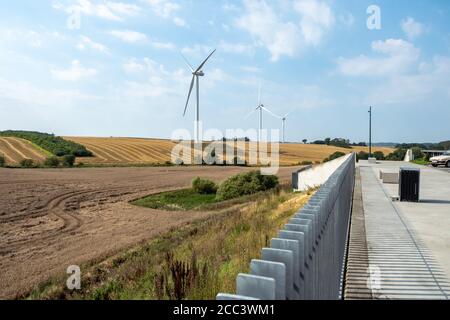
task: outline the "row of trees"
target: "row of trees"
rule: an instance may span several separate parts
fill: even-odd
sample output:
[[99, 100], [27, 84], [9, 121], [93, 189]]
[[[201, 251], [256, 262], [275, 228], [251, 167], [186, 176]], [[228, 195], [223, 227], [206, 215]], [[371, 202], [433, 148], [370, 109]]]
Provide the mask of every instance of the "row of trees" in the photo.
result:
[[[401, 161], [403, 161], [405, 157], [407, 150], [407, 149], [400, 147], [394, 150], [394, 151], [387, 155], [384, 155], [384, 153], [380, 151], [376, 151], [372, 153], [372, 156], [378, 160]], [[412, 148], [411, 148], [415, 159], [421, 159], [426, 157], [419, 147], [414, 147]], [[369, 153], [368, 153], [364, 151], [360, 151], [357, 155], [357, 159], [360, 160], [367, 160], [369, 157]]]
[[[364, 142], [355, 143], [351, 143], [349, 139], [339, 138], [326, 138], [323, 140], [316, 140], [312, 142], [312, 144], [325, 145], [340, 147], [345, 148], [350, 148], [353, 146], [366, 146], [366, 143]], [[306, 143], [306, 139], [304, 139], [303, 142]]]

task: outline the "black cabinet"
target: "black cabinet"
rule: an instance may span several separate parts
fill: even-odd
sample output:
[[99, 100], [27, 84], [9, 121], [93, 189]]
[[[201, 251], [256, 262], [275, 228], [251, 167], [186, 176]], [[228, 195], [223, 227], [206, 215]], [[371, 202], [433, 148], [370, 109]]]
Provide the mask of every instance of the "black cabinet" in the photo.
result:
[[401, 167], [399, 174], [399, 193], [400, 201], [415, 202], [419, 202], [420, 178], [420, 169], [415, 168], [411, 168]]

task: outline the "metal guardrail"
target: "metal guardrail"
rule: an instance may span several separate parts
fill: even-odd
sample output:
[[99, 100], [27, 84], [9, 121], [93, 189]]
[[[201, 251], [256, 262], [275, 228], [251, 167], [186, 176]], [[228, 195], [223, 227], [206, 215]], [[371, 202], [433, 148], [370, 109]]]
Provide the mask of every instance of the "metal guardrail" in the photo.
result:
[[215, 299], [222, 300], [237, 300], [260, 299], [272, 300], [315, 299], [342, 299], [345, 262], [355, 171], [355, 154], [352, 154], [330, 177], [311, 198], [307, 204], [280, 230], [276, 238], [271, 239], [270, 248], [263, 248], [261, 252], [261, 259], [253, 259], [250, 264], [250, 274], [240, 273], [237, 277], [236, 294], [219, 293]]

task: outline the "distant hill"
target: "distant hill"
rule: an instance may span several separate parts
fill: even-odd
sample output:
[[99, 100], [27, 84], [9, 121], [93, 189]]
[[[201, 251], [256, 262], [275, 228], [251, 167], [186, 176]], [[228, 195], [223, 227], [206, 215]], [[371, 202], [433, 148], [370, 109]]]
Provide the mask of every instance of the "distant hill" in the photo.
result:
[[50, 153], [58, 156], [62, 156], [71, 154], [77, 157], [89, 157], [93, 155], [92, 152], [88, 151], [85, 146], [82, 145], [75, 142], [66, 140], [61, 137], [51, 134], [31, 131], [13, 130], [7, 130], [5, 131], [0, 131], [0, 136], [5, 137], [14, 137], [27, 140]]

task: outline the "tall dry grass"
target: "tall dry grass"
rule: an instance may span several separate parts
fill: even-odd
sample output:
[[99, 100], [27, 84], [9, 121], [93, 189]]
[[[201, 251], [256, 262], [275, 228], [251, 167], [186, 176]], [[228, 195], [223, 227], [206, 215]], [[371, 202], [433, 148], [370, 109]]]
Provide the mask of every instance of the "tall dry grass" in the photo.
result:
[[265, 193], [253, 198], [251, 204], [237, 204], [227, 208], [223, 208], [214, 216], [171, 231], [150, 242], [101, 262], [94, 262], [89, 265], [82, 266], [82, 290], [75, 292], [65, 289], [66, 274], [53, 278], [37, 287], [28, 298], [37, 299], [205, 299], [214, 299], [218, 292], [235, 292], [235, 280], [238, 273], [248, 271], [250, 260], [259, 257], [261, 248], [269, 245], [269, 241], [297, 210], [309, 200], [310, 194], [297, 194], [284, 190], [278, 190]]

